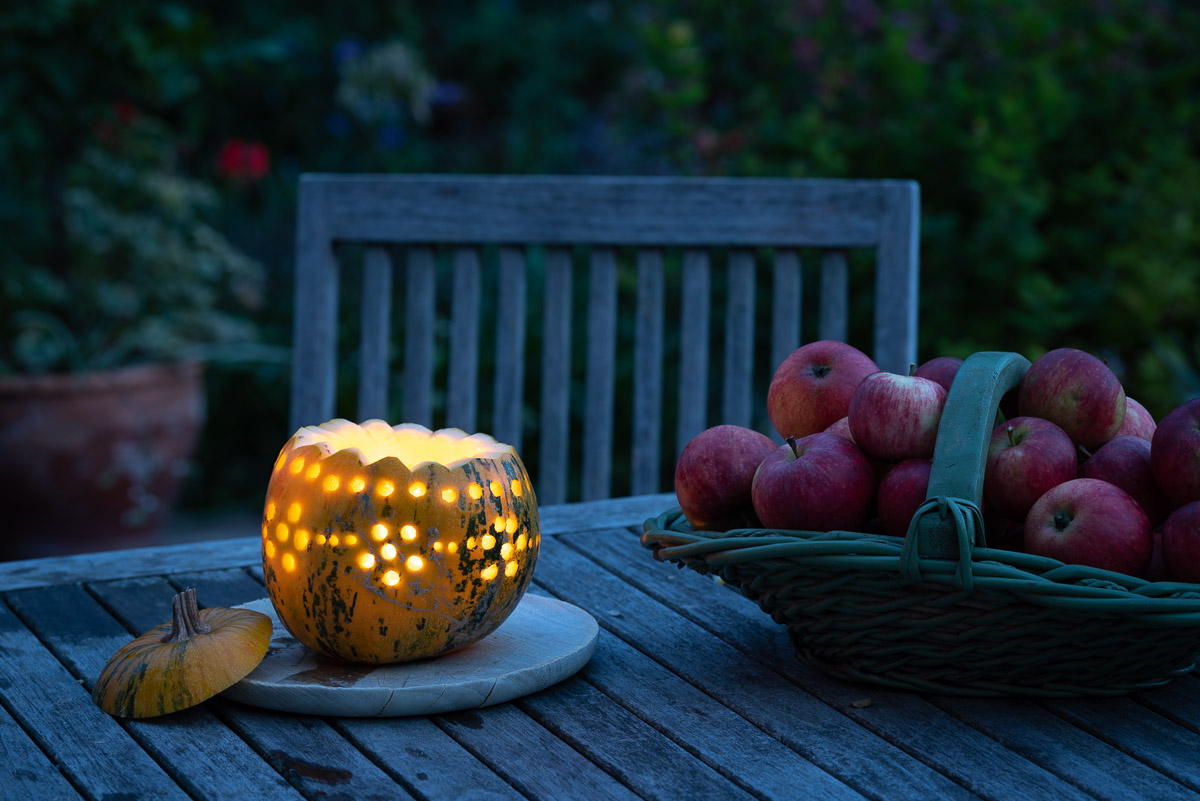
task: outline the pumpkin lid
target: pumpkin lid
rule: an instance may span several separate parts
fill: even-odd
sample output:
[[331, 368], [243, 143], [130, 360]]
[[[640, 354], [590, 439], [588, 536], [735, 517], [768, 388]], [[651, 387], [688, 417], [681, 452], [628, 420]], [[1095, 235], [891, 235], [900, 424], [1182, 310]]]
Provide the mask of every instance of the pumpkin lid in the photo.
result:
[[364, 467], [388, 457], [396, 457], [410, 470], [427, 463], [436, 463], [452, 469], [474, 459], [498, 458], [515, 453], [511, 446], [498, 442], [488, 434], [478, 433], [469, 435], [461, 429], [449, 428], [433, 431], [421, 425], [411, 423], [389, 426], [384, 420], [374, 419], [358, 424], [339, 418], [320, 425], [301, 427], [293, 437], [292, 449], [316, 445], [325, 456], [341, 451], [355, 451]]

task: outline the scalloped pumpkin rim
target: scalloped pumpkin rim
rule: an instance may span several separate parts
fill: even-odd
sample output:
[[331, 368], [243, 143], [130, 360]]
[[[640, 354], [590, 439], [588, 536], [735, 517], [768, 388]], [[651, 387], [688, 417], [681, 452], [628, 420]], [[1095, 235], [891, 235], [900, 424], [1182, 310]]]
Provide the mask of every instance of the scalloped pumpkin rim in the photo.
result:
[[[420, 424], [406, 423], [392, 426], [377, 417], [358, 424], [340, 417], [319, 425], [305, 426], [296, 431], [280, 457], [277, 467], [281, 466], [286, 454], [316, 447], [322, 461], [340, 453], [351, 453], [356, 455], [359, 465], [365, 468], [390, 459], [396, 460], [412, 473], [428, 464], [454, 471], [474, 459], [495, 459], [517, 454], [511, 445], [505, 444], [484, 433], [469, 434], [462, 429], [453, 427], [432, 430]], [[426, 449], [432, 444], [438, 447], [456, 446], [467, 442], [474, 448], [464, 455], [447, 460], [423, 458], [409, 460], [395, 455], [394, 450]], [[344, 444], [353, 439], [360, 439], [364, 436], [377, 441], [379, 448], [389, 452], [374, 459], [372, 453], [355, 444]], [[385, 437], [385, 441], [378, 441], [380, 435]]]

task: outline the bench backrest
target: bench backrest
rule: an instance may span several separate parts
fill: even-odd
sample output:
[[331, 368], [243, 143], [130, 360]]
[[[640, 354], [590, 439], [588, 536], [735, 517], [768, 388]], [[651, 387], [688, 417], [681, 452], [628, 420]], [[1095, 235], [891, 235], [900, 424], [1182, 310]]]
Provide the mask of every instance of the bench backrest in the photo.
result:
[[[340, 252], [346, 244], [363, 245], [357, 420], [374, 417], [433, 426], [435, 407], [445, 426], [486, 431], [524, 453], [542, 504], [565, 502], [571, 485], [585, 501], [613, 494], [614, 410], [618, 371], [618, 341], [633, 329], [628, 494], [658, 492], [671, 466], [663, 464], [664, 343], [679, 338], [670, 363], [675, 455], [694, 434], [718, 422], [766, 428], [751, 395], [753, 366], [775, 366], [801, 342], [801, 249], [820, 249], [819, 338], [846, 340], [848, 322], [848, 248], [875, 250], [873, 357], [883, 370], [902, 371], [916, 359], [919, 191], [912, 181], [543, 176], [345, 175], [305, 174], [300, 178], [296, 244], [296, 291], [291, 418], [292, 429], [335, 417]], [[719, 413], [709, 414], [710, 316], [724, 319]], [[581, 443], [570, 454], [572, 364], [583, 353]], [[572, 297], [583, 294], [575, 264], [587, 260], [584, 341], [572, 357]], [[404, 342], [398, 383], [391, 368], [393, 276], [402, 264], [397, 330]], [[767, 315], [756, 310], [756, 292], [770, 297], [769, 354], [755, 353], [755, 335]], [[725, 254], [724, 308], [712, 313], [713, 261]], [[540, 399], [527, 407], [526, 370], [540, 371]], [[437, 317], [439, 277], [444, 291], [449, 286], [448, 335]], [[477, 421], [481, 386], [491, 387], [491, 421]], [[540, 353], [526, 352], [528, 319], [541, 335]], [[770, 259], [770, 287], [757, 289], [760, 258]], [[678, 329], [666, 330], [664, 311], [678, 306]], [[399, 405], [389, 408], [389, 385], [401, 388]], [[535, 462], [521, 445], [530, 438], [538, 440]], [[480, 381], [479, 367], [494, 357], [488, 381]], [[434, 386], [435, 373], [445, 373], [444, 391]], [[620, 326], [621, 311], [632, 315], [632, 324]], [[530, 298], [541, 298], [535, 315], [530, 315]], [[619, 264], [631, 265], [627, 278], [619, 275]], [[668, 295], [667, 276], [678, 285]]]

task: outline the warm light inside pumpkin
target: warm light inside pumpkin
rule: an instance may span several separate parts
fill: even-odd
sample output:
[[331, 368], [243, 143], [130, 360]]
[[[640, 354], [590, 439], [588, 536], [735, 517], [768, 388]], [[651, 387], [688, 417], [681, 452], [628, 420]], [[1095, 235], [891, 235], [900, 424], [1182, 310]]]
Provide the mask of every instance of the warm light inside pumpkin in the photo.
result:
[[[432, 431], [415, 424], [392, 426], [381, 420], [369, 420], [360, 425], [344, 420], [334, 420], [319, 426], [308, 426], [300, 429], [295, 436], [294, 448], [315, 445], [326, 455], [345, 450], [357, 450], [365, 466], [390, 456], [398, 457], [410, 470], [427, 463], [436, 463], [453, 469], [472, 459], [495, 458], [515, 453], [511, 446], [503, 444], [484, 434], [468, 435], [459, 429], [447, 429]], [[493, 494], [499, 495], [499, 485], [493, 481]]]
[[[382, 662], [418, 658], [460, 645], [493, 629], [512, 609], [528, 584], [537, 553], [538, 526], [536, 500], [528, 476], [512, 448], [484, 434], [468, 435], [454, 428], [434, 432], [417, 425], [389, 426], [379, 419], [360, 424], [336, 420], [298, 430], [276, 463], [264, 510], [264, 573], [273, 604], [285, 624], [311, 648], [355, 661]], [[347, 608], [350, 615], [326, 620], [326, 609]]]

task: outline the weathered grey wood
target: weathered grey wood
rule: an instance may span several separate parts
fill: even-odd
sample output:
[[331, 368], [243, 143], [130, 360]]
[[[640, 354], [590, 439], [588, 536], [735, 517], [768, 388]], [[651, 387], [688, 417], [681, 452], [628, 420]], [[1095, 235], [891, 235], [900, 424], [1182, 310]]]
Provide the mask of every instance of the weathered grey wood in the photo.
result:
[[752, 404], [756, 268], [753, 252], [737, 249], [729, 253], [723, 384], [722, 422], [750, 428], [753, 414]]
[[[517, 706], [631, 788], [641, 797], [653, 801], [675, 801], [679, 799], [720, 799], [750, 801], [753, 797], [735, 785], [722, 779], [720, 775], [599, 691], [579, 679], [569, 679], [556, 687], [553, 693], [532, 696], [517, 702]], [[656, 769], [650, 771], [638, 769], [639, 764], [654, 764]]]
[[39, 749], [4, 708], [0, 705], [0, 783], [11, 798], [32, 801], [67, 801], [81, 797], [71, 786], [55, 766]]
[[599, 634], [594, 618], [578, 608], [552, 598], [526, 595], [497, 629], [468, 648], [461, 648], [433, 659], [386, 665], [346, 665], [320, 656], [296, 640], [279, 619], [270, 600], [264, 597], [241, 606], [269, 616], [274, 627], [267, 655], [252, 672], [224, 692], [225, 698], [265, 709], [333, 717], [393, 717], [418, 716], [494, 705], [535, 693], [576, 673], [591, 657]]
[[[478, 376], [480, 319], [490, 311], [480, 307], [479, 246], [499, 245], [503, 272], [517, 250], [530, 246], [684, 248], [689, 262], [705, 247], [774, 248], [780, 251], [773, 308], [785, 314], [772, 322], [772, 362], [776, 362], [799, 325], [799, 305], [783, 300], [799, 294], [798, 268], [792, 264], [796, 247], [877, 249], [875, 357], [903, 369], [907, 357], [915, 358], [919, 193], [911, 181], [884, 181], [564, 176], [313, 175], [301, 176], [297, 274], [306, 288], [297, 292], [295, 406], [317, 423], [334, 415], [337, 266], [332, 256], [335, 243], [346, 242], [408, 246], [425, 253], [440, 245], [458, 248], [457, 285], [453, 303], [446, 417], [450, 426], [477, 429], [478, 381], [489, 381], [495, 393], [491, 431], [520, 445], [524, 417], [520, 358], [509, 362], [505, 344], [519, 320], [497, 315], [497, 370], [483, 380]], [[754, 424], [753, 315], [733, 318], [739, 329], [728, 329], [721, 415], [726, 422]], [[706, 426], [709, 370], [690, 369], [694, 360], [707, 368], [707, 308], [702, 316], [685, 315], [685, 326], [703, 333], [701, 353], [690, 344], [680, 353], [689, 369], [682, 370], [675, 453]], [[432, 390], [426, 393], [432, 371], [432, 325], [417, 326], [422, 317], [407, 316], [406, 377], [413, 376], [415, 389], [406, 388], [405, 419], [420, 421], [432, 419]], [[611, 439], [598, 457], [585, 460], [584, 498], [603, 497], [612, 493]], [[837, 304], [824, 310], [821, 335], [844, 340], [846, 333], [846, 288], [841, 286]], [[569, 474], [552, 461], [545, 470], [533, 465], [540, 486], [545, 475], [549, 500], [565, 500]], [[361, 395], [376, 410], [384, 372], [367, 370]], [[726, 304], [741, 309], [755, 295], [755, 286], [734, 282]], [[556, 459], [569, 437], [539, 432], [539, 439]], [[585, 401], [602, 417], [610, 395], [589, 396]], [[644, 486], [645, 467], [630, 465], [631, 486]], [[699, 291], [702, 281], [689, 278], [685, 297]], [[640, 438], [633, 448], [639, 461], [646, 457]], [[583, 437], [598, 438], [588, 422]], [[301, 340], [327, 338], [319, 347]], [[512, 287], [502, 279], [498, 296]], [[639, 426], [654, 420], [636, 415]], [[364, 359], [373, 348], [364, 344]]]
[[361, 323], [361, 350], [359, 370], [358, 420], [388, 419], [389, 359], [391, 304], [393, 273], [391, 258], [385, 247], [373, 246], [366, 249], [363, 269]]
[[37, 744], [81, 794], [91, 798], [118, 797], [186, 800], [187, 796], [126, 732], [116, 720], [102, 711], [92, 701], [89, 693], [4, 604], [0, 603], [0, 694], [4, 707], [24, 729], [35, 733]]
[[633, 397], [633, 415], [631, 480], [631, 494], [637, 495], [659, 492], [659, 482], [663, 381], [663, 326], [665, 291], [662, 251], [655, 249], [644, 249], [638, 252]]
[[[931, 768], [974, 793], [990, 798], [1020, 797], [1033, 799], [1088, 798], [1075, 787], [938, 709], [918, 695], [876, 687], [856, 686], [830, 677], [796, 659], [782, 627], [742, 596], [722, 590], [705, 577], [690, 571], [672, 572], [675, 580], [665, 582], [655, 568], [670, 567], [639, 559], [633, 549], [621, 546], [618, 538], [597, 538], [593, 535], [594, 548], [588, 548], [610, 570], [616, 570], [624, 580], [734, 647], [744, 660], [753, 661], [780, 675], [886, 741], [898, 745]], [[623, 614], [621, 622], [599, 621], [628, 639], [618, 627], [627, 618], [650, 619], [650, 612]], [[545, 581], [547, 553], [552, 549], [545, 546], [539, 560], [539, 580]], [[562, 541], [578, 547], [585, 545], [572, 535], [564, 535]], [[870, 704], [860, 708], [854, 703], [870, 698]], [[939, 793], [927, 793], [920, 797], [941, 797]], [[572, 601], [588, 610], [588, 604]]]
[[334, 239], [371, 241], [488, 243], [535, 242], [562, 244], [681, 246], [761, 245], [843, 247], [873, 247], [880, 241], [880, 220], [886, 212], [887, 187], [912, 185], [903, 181], [880, 181], [578, 176], [358, 176], [309, 174], [301, 176], [301, 194], [319, 187], [326, 194], [329, 230]]
[[[258, 519], [248, 520], [247, 536], [193, 543], [7, 562], [0, 562], [0, 592], [43, 586], [74, 583], [100, 577], [112, 579], [163, 575], [193, 570], [216, 570], [261, 564], [261, 538], [258, 532]], [[672, 492], [655, 495], [624, 497], [561, 505], [539, 505], [539, 512], [543, 534], [550, 535], [566, 531], [599, 527], [640, 526], [644, 520], [677, 504]]]
[[547, 248], [545, 254], [545, 274], [542, 354], [540, 438], [536, 485], [540, 505], [565, 503], [567, 499], [567, 468], [569, 433], [569, 403], [571, 380], [572, 274], [571, 253], [563, 248]]
[[[862, 794], [875, 799], [975, 799], [974, 795], [845, 716], [845, 710], [832, 708], [780, 674], [746, 655], [694, 622], [666, 612], [662, 605], [641, 592], [631, 591], [625, 581], [557, 540], [544, 538], [537, 569], [537, 582], [557, 596], [589, 611], [608, 630]], [[657, 570], [666, 592], [696, 579], [715, 597], [724, 594], [758, 612], [752, 604], [700, 575], [655, 563], [647, 554], [638, 554], [631, 533], [621, 546], [634, 556], [643, 556], [648, 566]], [[705, 609], [712, 599], [696, 593], [691, 600]], [[657, 621], [672, 620], [669, 627], [659, 626]]]
[[446, 426], [462, 429], [470, 434], [476, 431], [478, 381], [479, 325], [481, 306], [481, 268], [479, 251], [473, 248], [457, 248], [454, 254], [449, 363], [447, 391]]
[[874, 340], [874, 359], [881, 369], [903, 374], [907, 372], [908, 365], [917, 361], [916, 344], [919, 275], [919, 186], [913, 182], [899, 182], [883, 188], [886, 197], [885, 212], [880, 227], [880, 239], [877, 254], [875, 301], [876, 314]]
[[676, 458], [691, 439], [708, 427], [707, 416], [711, 282], [711, 270], [708, 252], [700, 249], [689, 249], [684, 252], [682, 270], [682, 286], [680, 303], [681, 321], [678, 389], [679, 387], [676, 445]]
[[780, 249], [774, 253], [772, 288], [771, 345], [769, 370], [771, 376], [785, 358], [801, 345], [802, 307], [802, 279], [800, 258], [796, 251]]
[[[268, 764], [306, 797], [328, 796], [332, 789], [344, 798], [410, 798], [404, 788], [345, 740], [323, 718], [277, 713], [216, 699], [207, 703], [220, 720], [252, 746]], [[155, 625], [162, 598], [177, 588], [161, 581], [105, 582], [94, 587], [107, 607], [131, 629], [142, 631]], [[240, 570], [176, 575], [175, 583], [195, 586], [200, 606], [232, 606], [261, 596], [264, 588]]]
[[[370, 719], [348, 719], [336, 721], [333, 727], [390, 774], [400, 777], [416, 796], [428, 799], [486, 799], [490, 801], [521, 801], [522, 796], [497, 774], [452, 739], [427, 716], [386, 720]], [[407, 744], [402, 750], [397, 748], [397, 741]]]
[[821, 261], [820, 287], [819, 338], [823, 340], [834, 340], [845, 341], [848, 333], [848, 288], [849, 278], [846, 253], [839, 250], [823, 251]]
[[582, 501], [608, 498], [611, 494], [617, 317], [617, 268], [615, 252], [609, 248], [596, 248], [591, 251], [589, 278], [589, 311], [588, 316], [584, 448], [582, 471]]
[[414, 247], [408, 250], [405, 275], [405, 351], [403, 371], [403, 422], [412, 422], [433, 428], [434, 340], [436, 321], [436, 263], [434, 249], [427, 247]]
[[1200, 734], [1155, 714], [1146, 714], [1135, 700], [1128, 698], [1046, 700], [1040, 704], [1053, 713], [1107, 742], [1117, 744], [1120, 749], [1196, 792], [1200, 792], [1200, 759], [1179, 759], [1178, 754], [1200, 754]]
[[1163, 801], [1195, 801], [1198, 795], [1116, 748], [1103, 742], [1039, 707], [1034, 702], [1011, 699], [953, 698], [933, 698], [938, 706], [997, 740], [1005, 746], [1099, 798], [1117, 801], [1133, 798], [1151, 798]]
[[754, 725], [606, 630], [601, 635], [601, 645], [583, 674], [586, 680], [633, 713], [641, 717], [710, 765], [722, 767], [729, 780], [757, 797], [785, 799], [794, 797], [797, 787], [803, 787], [806, 799], [850, 799], [862, 796]]
[[528, 798], [552, 801], [565, 798], [582, 797], [607, 801], [636, 801], [638, 796], [571, 746], [534, 721], [514, 704], [437, 716], [433, 719], [451, 737], [476, 756]]
[[[298, 794], [245, 743], [218, 720], [206, 704], [152, 720], [127, 722], [127, 733], [171, 774], [172, 778], [194, 798], [215, 799], [274, 799], [299, 798]], [[10, 593], [7, 601], [34, 630], [59, 661], [80, 677], [84, 688], [90, 691], [97, 677], [113, 653], [135, 636], [114, 620], [80, 585], [72, 585]], [[164, 592], [158, 605], [149, 605], [146, 618], [157, 617], [159, 623], [170, 620], [170, 594]], [[148, 585], [171, 589], [156, 580]]]
[[490, 317], [495, 317], [495, 337], [494, 414], [491, 434], [499, 441], [512, 446], [521, 453], [524, 398], [526, 310], [527, 306], [525, 254], [521, 248], [503, 247], [500, 251], [497, 302]]
[[304, 425], [319, 424], [333, 417], [335, 399], [338, 286], [338, 265], [334, 255], [325, 187], [315, 186], [302, 193], [298, 201], [296, 236], [296, 273], [294, 314], [290, 422], [290, 430], [294, 431]]

